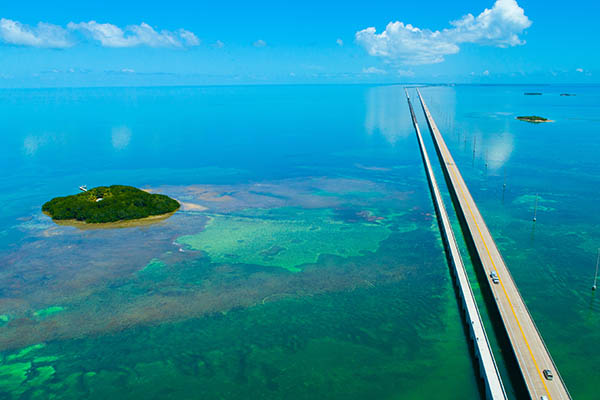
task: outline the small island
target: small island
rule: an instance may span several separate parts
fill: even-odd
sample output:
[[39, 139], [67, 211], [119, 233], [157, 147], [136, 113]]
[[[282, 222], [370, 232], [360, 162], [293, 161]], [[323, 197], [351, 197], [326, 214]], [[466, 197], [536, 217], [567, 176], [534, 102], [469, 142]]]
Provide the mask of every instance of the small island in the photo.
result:
[[549, 122], [553, 122], [553, 121], [543, 117], [537, 116], [519, 116], [515, 119], [532, 123], [538, 123]]
[[525, 92], [524, 95], [529, 96], [540, 96], [543, 94], [540, 92]]
[[165, 195], [159, 194], [154, 194], [129, 186], [113, 185], [108, 187], [102, 186], [88, 190], [82, 188], [83, 192], [75, 195], [55, 198], [45, 203], [42, 207], [42, 211], [56, 221], [95, 224], [113, 223], [122, 221], [141, 220], [166, 216], [176, 211], [180, 206], [179, 202]]

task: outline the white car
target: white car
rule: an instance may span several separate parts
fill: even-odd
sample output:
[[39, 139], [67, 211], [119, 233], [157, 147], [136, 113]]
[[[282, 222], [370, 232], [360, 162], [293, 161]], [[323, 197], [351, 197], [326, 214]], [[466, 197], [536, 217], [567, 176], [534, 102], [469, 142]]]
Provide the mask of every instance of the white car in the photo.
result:
[[498, 284], [499, 283], [499, 279], [496, 272], [495, 271], [491, 271], [490, 276], [494, 284]]

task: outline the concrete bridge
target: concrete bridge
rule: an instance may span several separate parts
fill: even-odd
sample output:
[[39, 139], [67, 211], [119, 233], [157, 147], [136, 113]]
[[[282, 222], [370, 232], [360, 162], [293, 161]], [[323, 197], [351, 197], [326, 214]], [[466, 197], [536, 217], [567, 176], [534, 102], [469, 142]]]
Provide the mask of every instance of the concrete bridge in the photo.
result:
[[503, 400], [507, 399], [505, 391], [481, 317], [456, 240], [431, 164], [420, 130], [408, 92], [406, 92], [407, 99], [420, 150], [424, 165], [438, 222], [448, 261], [460, 299], [461, 299], [465, 322], [469, 330], [474, 352], [479, 363], [479, 372], [485, 386], [486, 398], [490, 400]]
[[459, 218], [464, 236], [468, 243], [473, 261], [485, 276], [517, 362], [526, 388], [532, 400], [566, 400], [571, 398], [555, 364], [541, 336], [501, 255], [467, 187], [421, 94], [417, 89], [420, 100], [450, 194]]

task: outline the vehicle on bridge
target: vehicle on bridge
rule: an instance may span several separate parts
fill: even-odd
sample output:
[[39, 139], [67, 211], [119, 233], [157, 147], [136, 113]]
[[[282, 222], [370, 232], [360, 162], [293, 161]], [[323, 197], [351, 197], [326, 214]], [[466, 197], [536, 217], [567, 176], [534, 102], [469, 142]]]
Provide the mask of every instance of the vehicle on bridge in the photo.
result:
[[499, 283], [499, 279], [496, 272], [495, 271], [491, 271], [490, 276], [494, 284], [498, 284]]

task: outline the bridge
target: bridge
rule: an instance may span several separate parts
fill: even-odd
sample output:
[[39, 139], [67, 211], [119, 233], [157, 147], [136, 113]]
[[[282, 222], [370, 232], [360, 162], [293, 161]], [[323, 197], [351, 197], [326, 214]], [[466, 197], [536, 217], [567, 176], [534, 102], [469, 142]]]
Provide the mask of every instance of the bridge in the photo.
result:
[[493, 354], [468, 277], [456, 240], [430, 161], [420, 130], [408, 92], [405, 89], [413, 124], [416, 134], [436, 214], [450, 269], [452, 271], [464, 313], [465, 321], [468, 327], [473, 346], [474, 352], [479, 362], [479, 371], [485, 387], [486, 398], [490, 400], [507, 400], [506, 393]]
[[418, 94], [449, 191], [474, 263], [477, 267], [482, 269], [483, 275], [487, 277], [487, 282], [521, 373], [527, 391], [532, 400], [564, 400], [571, 399], [565, 384], [535, 324], [482, 216], [469, 191], [419, 90], [417, 89]]

